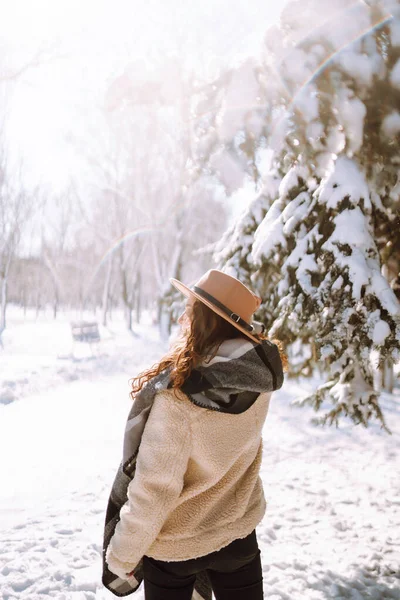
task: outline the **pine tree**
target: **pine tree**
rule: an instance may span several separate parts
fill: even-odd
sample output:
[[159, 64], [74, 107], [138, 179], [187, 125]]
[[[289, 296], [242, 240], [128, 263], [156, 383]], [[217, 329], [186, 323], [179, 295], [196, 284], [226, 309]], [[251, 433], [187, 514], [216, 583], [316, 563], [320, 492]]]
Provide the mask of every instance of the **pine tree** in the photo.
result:
[[[268, 133], [253, 137], [253, 144], [261, 148], [266, 140], [274, 155], [267, 171], [260, 174], [260, 182], [274, 181], [273, 192], [263, 190], [240, 220], [225, 237], [226, 249], [217, 255], [220, 266], [235, 272], [259, 291], [263, 298], [259, 316], [265, 319], [271, 336], [303, 349], [303, 359], [292, 367], [295, 373], [311, 374], [318, 365], [329, 378], [306, 401], [325, 411], [319, 422], [337, 423], [343, 414], [366, 426], [373, 416], [385, 426], [374, 378], [376, 367], [381, 368], [388, 357], [394, 361], [400, 359], [400, 303], [384, 274], [390, 262], [394, 282], [398, 276], [400, 193], [400, 1], [354, 3], [348, 0], [297, 0], [288, 4], [282, 15], [280, 25], [267, 32], [265, 57], [259, 67], [259, 80], [269, 104]], [[236, 134], [246, 139], [245, 125]]]

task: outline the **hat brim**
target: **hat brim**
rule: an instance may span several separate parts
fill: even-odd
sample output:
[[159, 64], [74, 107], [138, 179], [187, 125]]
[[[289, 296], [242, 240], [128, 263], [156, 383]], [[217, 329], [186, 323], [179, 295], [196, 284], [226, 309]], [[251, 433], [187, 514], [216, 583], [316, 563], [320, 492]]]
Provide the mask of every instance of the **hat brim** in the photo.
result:
[[193, 297], [200, 301], [207, 306], [216, 313], [223, 318], [233, 326], [240, 331], [247, 337], [251, 339], [254, 343], [260, 344], [261, 340], [253, 335], [234, 321], [229, 318], [225, 313], [212, 303], [198, 294], [190, 288], [178, 280], [174, 278], [170, 278], [170, 283], [177, 289], [187, 297]]

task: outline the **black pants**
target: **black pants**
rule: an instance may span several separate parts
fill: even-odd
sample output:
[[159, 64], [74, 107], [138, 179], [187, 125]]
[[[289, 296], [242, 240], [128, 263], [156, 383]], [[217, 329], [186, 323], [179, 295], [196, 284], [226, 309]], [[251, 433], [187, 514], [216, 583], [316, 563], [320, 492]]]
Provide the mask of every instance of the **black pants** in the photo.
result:
[[262, 572], [260, 555], [255, 530], [250, 535], [243, 539], [238, 539], [220, 550], [199, 558], [184, 561], [170, 562], [159, 561], [149, 557], [145, 556], [143, 560], [143, 566], [145, 593], [145, 600], [191, 600], [196, 575], [199, 571], [206, 570], [210, 580], [216, 600], [263, 600]]

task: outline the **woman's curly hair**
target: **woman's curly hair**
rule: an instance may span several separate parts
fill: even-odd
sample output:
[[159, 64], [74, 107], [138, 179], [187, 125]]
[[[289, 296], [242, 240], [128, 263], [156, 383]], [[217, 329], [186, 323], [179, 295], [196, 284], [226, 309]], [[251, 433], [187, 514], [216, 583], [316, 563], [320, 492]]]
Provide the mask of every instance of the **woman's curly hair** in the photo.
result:
[[[195, 300], [190, 307], [190, 316], [180, 335], [168, 352], [160, 361], [131, 380], [132, 389], [130, 393], [132, 400], [147, 382], [167, 368], [171, 369], [170, 375], [172, 388], [176, 389], [181, 387], [190, 374], [193, 368], [206, 357], [211, 357], [215, 355], [219, 346], [224, 340], [241, 337], [247, 338], [244, 334], [225, 319], [216, 313], [201, 301]], [[272, 340], [278, 347], [285, 371], [287, 366], [287, 359], [282, 349], [280, 342]], [[263, 335], [259, 335], [260, 340], [267, 338]]]

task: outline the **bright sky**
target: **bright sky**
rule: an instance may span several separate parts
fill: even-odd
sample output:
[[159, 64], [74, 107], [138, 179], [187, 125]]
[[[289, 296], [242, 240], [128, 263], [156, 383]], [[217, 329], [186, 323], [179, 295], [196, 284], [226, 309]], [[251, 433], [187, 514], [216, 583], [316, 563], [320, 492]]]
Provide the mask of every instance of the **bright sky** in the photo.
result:
[[6, 49], [6, 59], [0, 63], [0, 69], [4, 70], [4, 65], [21, 65], [33, 55], [39, 47], [52, 47], [49, 62], [27, 73], [15, 88], [7, 121], [14, 156], [23, 155], [33, 181], [41, 179], [56, 187], [63, 187], [71, 171], [78, 172], [80, 161], [67, 140], [69, 133], [78, 134], [87, 117], [103, 103], [107, 79], [122, 72], [127, 64], [133, 63], [138, 73], [142, 72], [144, 77], [168, 56], [178, 56], [186, 65], [195, 67], [201, 74], [215, 72], [218, 65], [230, 63], [246, 55], [258, 53], [266, 28], [278, 19], [279, 13], [286, 0], [194, 0], [187, 2], [178, 0], [68, 0], [0, 0], [0, 44]]

